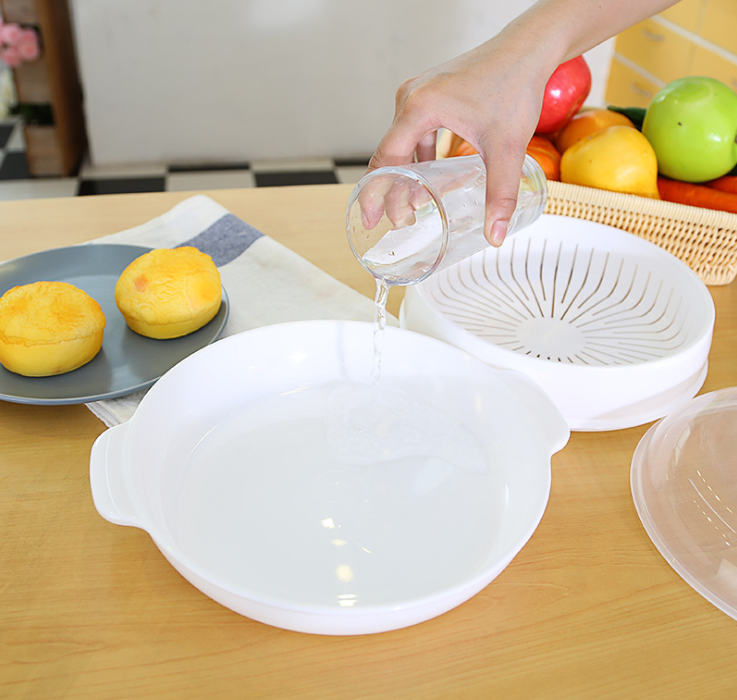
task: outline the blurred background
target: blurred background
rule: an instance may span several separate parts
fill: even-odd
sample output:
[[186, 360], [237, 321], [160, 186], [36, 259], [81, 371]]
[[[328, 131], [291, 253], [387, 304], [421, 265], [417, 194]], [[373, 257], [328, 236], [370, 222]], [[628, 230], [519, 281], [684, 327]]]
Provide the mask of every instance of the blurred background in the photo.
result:
[[[532, 0], [457, 0], [453, 3], [427, 0], [199, 0], [0, 0], [2, 20], [38, 32], [39, 56], [10, 68], [0, 60], [0, 128], [20, 127], [7, 137], [4, 155], [23, 152], [28, 166], [24, 177], [77, 177], [114, 171], [146, 173], [146, 165], [164, 168], [164, 175], [194, 167], [258, 172], [260, 161], [313, 164], [330, 158], [333, 167], [351, 168], [355, 179], [392, 119], [395, 90], [403, 80], [481, 43], [532, 4]], [[645, 106], [653, 94], [670, 80], [689, 74], [710, 74], [737, 88], [737, 3], [733, 0], [683, 0], [674, 7], [586, 54], [594, 78], [588, 105]], [[7, 163], [0, 163], [0, 180], [9, 179]]]
[[[371, 0], [212, 0], [206, 4], [196, 0], [134, 0], [124, 3], [102, 0], [72, 0], [91, 150], [98, 163], [152, 157], [168, 160], [241, 159], [327, 155], [342, 157], [370, 154], [392, 119], [395, 89], [405, 79], [477, 45], [494, 34], [533, 1], [509, 3], [502, 0]], [[599, 61], [604, 80], [607, 61]]]

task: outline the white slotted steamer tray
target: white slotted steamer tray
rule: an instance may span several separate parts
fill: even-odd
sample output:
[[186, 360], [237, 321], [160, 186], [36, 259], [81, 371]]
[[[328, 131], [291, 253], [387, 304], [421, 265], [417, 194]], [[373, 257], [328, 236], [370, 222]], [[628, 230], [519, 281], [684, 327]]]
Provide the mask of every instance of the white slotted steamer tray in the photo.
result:
[[500, 249], [488, 249], [407, 289], [400, 316], [403, 327], [442, 339], [495, 366], [523, 371], [547, 392], [574, 431], [622, 429], [659, 419], [692, 398], [704, 384], [714, 321], [714, 305], [707, 287], [689, 267], [660, 247], [634, 235], [606, 225], [568, 217], [544, 215], [536, 223], [511, 237]]

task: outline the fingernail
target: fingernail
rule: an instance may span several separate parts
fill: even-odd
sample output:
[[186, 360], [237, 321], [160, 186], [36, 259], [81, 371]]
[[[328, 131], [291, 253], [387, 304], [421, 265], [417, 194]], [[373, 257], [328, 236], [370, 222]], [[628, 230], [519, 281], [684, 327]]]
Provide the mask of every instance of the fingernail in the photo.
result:
[[508, 226], [506, 222], [502, 221], [495, 221], [492, 226], [490, 240], [491, 245], [497, 247], [501, 246], [506, 236]]

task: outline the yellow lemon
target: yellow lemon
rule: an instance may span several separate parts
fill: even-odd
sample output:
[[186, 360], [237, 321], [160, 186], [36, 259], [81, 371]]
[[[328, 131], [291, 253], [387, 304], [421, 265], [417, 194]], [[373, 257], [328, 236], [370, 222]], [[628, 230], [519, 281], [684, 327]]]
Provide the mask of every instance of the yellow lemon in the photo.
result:
[[657, 184], [658, 163], [653, 147], [641, 132], [629, 126], [615, 125], [596, 132], [582, 139], [567, 149], [563, 154], [561, 161], [561, 181], [568, 183], [659, 199]]

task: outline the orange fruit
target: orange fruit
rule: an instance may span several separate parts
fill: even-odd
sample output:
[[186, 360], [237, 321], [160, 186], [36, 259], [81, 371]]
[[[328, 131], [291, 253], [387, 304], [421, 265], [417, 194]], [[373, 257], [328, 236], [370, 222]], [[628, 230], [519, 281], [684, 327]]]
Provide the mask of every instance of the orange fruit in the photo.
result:
[[543, 170], [547, 179], [558, 181], [560, 180], [560, 169], [561, 155], [553, 143], [549, 139], [536, 135], [530, 141], [526, 150], [527, 154], [536, 160]]
[[593, 133], [600, 131], [611, 126], [627, 126], [635, 128], [633, 122], [625, 115], [608, 109], [598, 108], [581, 110], [572, 119], [559, 133], [555, 139], [555, 145], [561, 154], [574, 144]]
[[455, 150], [451, 155], [455, 157], [458, 156], [463, 156], [476, 154], [477, 152], [469, 143], [464, 140], [462, 140]]
[[[560, 180], [560, 167], [561, 155], [550, 139], [545, 136], [539, 135], [534, 135], [528, 145], [526, 153], [536, 160], [543, 170], [548, 180]], [[477, 152], [469, 143], [459, 137], [455, 137], [454, 141], [451, 144], [446, 157], [454, 157], [477, 154]]]

